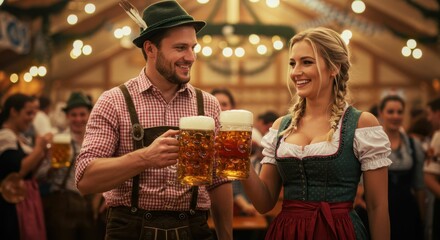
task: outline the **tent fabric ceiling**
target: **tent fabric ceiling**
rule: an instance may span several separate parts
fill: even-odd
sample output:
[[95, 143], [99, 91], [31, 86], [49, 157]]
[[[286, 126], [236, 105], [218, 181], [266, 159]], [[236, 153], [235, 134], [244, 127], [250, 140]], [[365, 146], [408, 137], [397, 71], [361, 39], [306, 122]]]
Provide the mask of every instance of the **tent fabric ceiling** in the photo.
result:
[[[306, 27], [323, 23], [339, 31], [349, 28], [353, 31], [353, 42], [380, 59], [391, 63], [418, 79], [414, 80], [430, 81], [440, 78], [440, 0], [402, 0], [396, 1], [364, 0], [367, 8], [365, 12], [359, 15], [352, 13], [350, 7], [352, 0], [280, 0], [280, 7], [272, 9], [266, 7], [264, 1], [251, 4], [258, 19], [265, 24], [273, 24], [290, 26], [296, 30], [301, 30]], [[68, 1], [67, 6], [60, 12], [50, 16], [50, 27], [48, 32], [51, 37], [65, 37], [79, 35], [87, 33], [93, 34], [88, 43], [94, 47], [93, 53], [96, 59], [111, 58], [114, 54], [125, 50], [116, 41], [113, 36], [112, 27], [130, 24], [135, 27], [129, 18], [118, 5], [118, 0], [95, 0], [96, 12], [90, 16], [79, 11], [85, 4], [85, 0]], [[180, 0], [179, 3], [192, 15], [197, 19], [205, 20], [211, 18], [210, 22], [215, 23], [225, 22], [225, 6], [221, 7], [215, 16], [209, 16], [214, 9], [216, 0], [212, 0], [202, 6], [194, 0]], [[0, 48], [0, 71], [17, 71], [34, 60], [33, 51], [27, 55], [19, 55], [10, 50]], [[66, 49], [68, 45], [59, 43], [53, 50], [53, 58], [60, 62], [56, 65], [68, 64], [69, 72], [62, 67], [53, 69], [52, 76], [63, 79], [65, 75], [74, 72], [81, 72], [87, 63], [73, 65]], [[31, 9], [43, 9], [64, 1], [60, 0], [7, 0], [0, 8], [2, 12], [5, 5], [25, 11]], [[420, 39], [418, 47], [424, 52], [422, 58], [417, 60], [411, 57], [403, 57], [401, 51], [408, 38]], [[38, 17], [31, 19], [24, 17], [19, 17], [29, 22], [34, 36], [39, 32], [43, 21]], [[253, 17], [240, 4], [240, 22], [247, 23], [254, 21]], [[72, 12], [78, 12], [79, 22], [72, 26], [66, 23], [66, 16]], [[130, 2], [141, 10], [147, 5], [157, 1], [131, 0]], [[360, 23], [352, 27], [351, 23]]]

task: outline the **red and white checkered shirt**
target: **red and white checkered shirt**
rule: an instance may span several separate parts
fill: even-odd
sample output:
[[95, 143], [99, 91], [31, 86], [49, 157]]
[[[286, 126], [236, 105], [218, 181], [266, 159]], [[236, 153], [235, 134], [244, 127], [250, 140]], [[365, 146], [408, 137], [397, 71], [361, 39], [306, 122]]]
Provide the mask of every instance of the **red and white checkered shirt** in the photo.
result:
[[[133, 151], [133, 141], [131, 135], [131, 123], [129, 113], [121, 90], [117, 87], [101, 94], [90, 115], [82, 148], [77, 160], [76, 175], [76, 184], [81, 179], [88, 165], [97, 158], [108, 158], [121, 156]], [[161, 126], [178, 126], [180, 117], [193, 116], [198, 114], [196, 96], [194, 87], [189, 84], [182, 86], [171, 101], [167, 104], [160, 92], [149, 80], [145, 74], [143, 69], [138, 77], [132, 79], [125, 83], [132, 98], [138, 115], [140, 124], [145, 128]], [[139, 201], [139, 207], [148, 210], [160, 210], [183, 211], [189, 210], [190, 199], [191, 195], [189, 186], [182, 185], [177, 182], [176, 172], [167, 168], [160, 169], [146, 169], [140, 176]], [[108, 206], [131, 206], [131, 199], [132, 179], [129, 179], [115, 189], [104, 193], [105, 200]], [[200, 187], [197, 205], [197, 209], [208, 210], [211, 204], [207, 190], [229, 181], [215, 176], [212, 185]], [[214, 118], [218, 130], [220, 107], [214, 96], [204, 92], [203, 93], [205, 115]]]

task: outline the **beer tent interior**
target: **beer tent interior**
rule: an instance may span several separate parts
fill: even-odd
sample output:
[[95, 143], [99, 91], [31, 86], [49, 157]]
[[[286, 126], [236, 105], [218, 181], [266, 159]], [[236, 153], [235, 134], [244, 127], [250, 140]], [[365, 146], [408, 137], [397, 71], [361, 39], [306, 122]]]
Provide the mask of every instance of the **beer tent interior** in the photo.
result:
[[[349, 42], [352, 64], [350, 85], [353, 104], [362, 110], [367, 110], [385, 95], [391, 93], [401, 94], [408, 102], [410, 107], [423, 107], [430, 98], [440, 95], [440, 0], [399, 0], [393, 1], [363, 0], [366, 6], [364, 13], [356, 14], [352, 9], [353, 0], [281, 0], [277, 1], [251, 0], [178, 0], [180, 4], [193, 16], [208, 23], [208, 27], [201, 32], [198, 39], [201, 46], [197, 63], [193, 66], [191, 84], [208, 91], [217, 87], [228, 87], [237, 98], [238, 107], [253, 111], [255, 115], [266, 110], [274, 110], [281, 114], [287, 111], [291, 98], [286, 86], [288, 82], [288, 40], [295, 33], [310, 27], [327, 26], [341, 33], [345, 30], [351, 30]], [[96, 100], [103, 91], [116, 86], [137, 75], [145, 63], [140, 51], [130, 41], [139, 34], [139, 27], [132, 21], [115, 0], [94, 0], [95, 11], [91, 14], [84, 13], [84, 8], [90, 2], [86, 0], [5, 0], [0, 7], [1, 24], [0, 45], [0, 92], [2, 97], [18, 91], [49, 96], [55, 101], [65, 101], [72, 90], [84, 91]], [[32, 66], [46, 68], [46, 75], [24, 79]], [[91, 54], [73, 54], [75, 40], [82, 40], [81, 49], [90, 47]], [[152, 0], [129, 0], [141, 12], [146, 5], [156, 2]], [[23, 27], [29, 37], [22, 39], [19, 33], [9, 32], [6, 26]], [[132, 32], [121, 38], [115, 37], [115, 30], [121, 31], [127, 25]], [[66, 21], [70, 14], [77, 15], [77, 24], [71, 25]], [[259, 42], [252, 44], [248, 40], [251, 34], [258, 36]], [[207, 55], [202, 52], [204, 47], [211, 48], [211, 55]], [[277, 39], [283, 48], [277, 49], [272, 45]], [[265, 50], [257, 49], [260, 45], [265, 45]], [[410, 53], [407, 57], [402, 54], [406, 51]]]

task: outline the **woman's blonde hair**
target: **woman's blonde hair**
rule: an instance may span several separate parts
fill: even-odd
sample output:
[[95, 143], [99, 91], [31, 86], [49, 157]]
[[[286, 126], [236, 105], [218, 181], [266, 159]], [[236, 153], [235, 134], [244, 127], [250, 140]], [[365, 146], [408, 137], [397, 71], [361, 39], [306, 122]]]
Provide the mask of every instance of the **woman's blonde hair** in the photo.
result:
[[[329, 70], [338, 74], [334, 77], [333, 88], [333, 102], [331, 106], [331, 117], [329, 121], [330, 126], [330, 130], [327, 135], [327, 141], [330, 141], [337, 127], [345, 108], [347, 91], [347, 83], [349, 79], [349, 74], [348, 72], [351, 65], [349, 58], [349, 52], [347, 46], [339, 34], [333, 30], [323, 27], [319, 27], [303, 31], [295, 35], [290, 41], [290, 50], [292, 49], [293, 45], [301, 41], [305, 41], [309, 42], [313, 50], [315, 59], [321, 56]], [[282, 134], [293, 131], [296, 131], [299, 121], [304, 115], [306, 104], [306, 99], [301, 97], [297, 96], [297, 102], [288, 110], [292, 117], [291, 125], [284, 131], [280, 133]], [[320, 77], [320, 87], [322, 84], [322, 77], [319, 64], [319, 61], [317, 61], [318, 72]], [[293, 95], [289, 85], [289, 91]]]

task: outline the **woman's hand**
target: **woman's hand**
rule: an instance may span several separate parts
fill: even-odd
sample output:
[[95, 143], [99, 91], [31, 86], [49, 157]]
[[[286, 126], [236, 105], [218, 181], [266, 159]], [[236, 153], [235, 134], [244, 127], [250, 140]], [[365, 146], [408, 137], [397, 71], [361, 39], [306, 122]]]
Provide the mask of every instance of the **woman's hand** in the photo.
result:
[[52, 133], [48, 133], [46, 134], [41, 136], [37, 136], [35, 140], [34, 152], [35, 151], [37, 151], [37, 155], [40, 160], [46, 157], [49, 149], [50, 149], [52, 143], [53, 135]]

